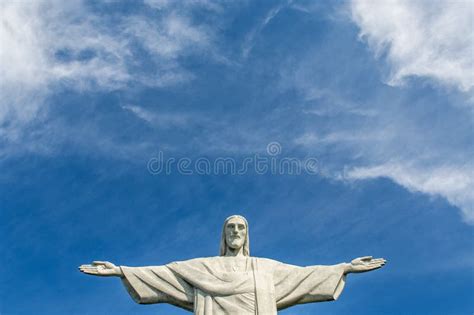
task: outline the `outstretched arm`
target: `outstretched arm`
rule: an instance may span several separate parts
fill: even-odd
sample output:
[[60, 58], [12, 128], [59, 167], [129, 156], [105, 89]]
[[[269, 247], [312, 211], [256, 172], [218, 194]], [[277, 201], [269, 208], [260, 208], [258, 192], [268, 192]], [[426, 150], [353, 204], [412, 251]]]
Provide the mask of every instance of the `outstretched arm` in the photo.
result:
[[168, 303], [185, 309], [189, 311], [193, 311], [194, 295], [194, 288], [176, 275], [166, 266], [135, 267], [117, 266], [112, 263], [105, 261], [95, 261], [90, 264], [80, 265], [79, 270], [84, 273], [90, 275], [106, 277], [116, 276], [121, 278], [122, 282], [131, 296], [136, 302], [141, 304], [164, 303]]
[[381, 268], [385, 265], [386, 261], [384, 258], [374, 258], [371, 256], [363, 256], [365, 257], [360, 257], [355, 259], [350, 262], [352, 263], [346, 263], [344, 267], [344, 274], [353, 273], [359, 273], [366, 272]]
[[116, 266], [112, 263], [105, 261], [95, 261], [91, 263], [93, 264], [85, 264], [80, 266], [79, 269], [82, 272], [86, 274], [98, 276], [112, 276], [123, 277], [123, 275], [122, 271], [120, 267]]

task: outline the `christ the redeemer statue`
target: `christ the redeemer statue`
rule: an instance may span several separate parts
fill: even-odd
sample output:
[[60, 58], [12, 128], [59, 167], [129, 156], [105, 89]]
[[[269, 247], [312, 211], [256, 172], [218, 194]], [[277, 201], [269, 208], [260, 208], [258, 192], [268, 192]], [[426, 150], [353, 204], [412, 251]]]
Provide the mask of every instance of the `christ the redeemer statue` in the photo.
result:
[[225, 219], [220, 246], [220, 256], [216, 257], [200, 258], [171, 263], [163, 266], [136, 267], [116, 266], [109, 262], [96, 261], [89, 265], [79, 266], [80, 271], [91, 275], [120, 277], [131, 297], [139, 304], [168, 303], [200, 315], [256, 315], [276, 315], [277, 311], [299, 304], [336, 300], [344, 287], [346, 274], [365, 272], [380, 268], [386, 263], [383, 258], [375, 259], [369, 256], [354, 259], [351, 263], [345, 263], [329, 266], [315, 266], [301, 267], [282, 263], [270, 259], [251, 257], [249, 247], [249, 233], [247, 220], [241, 216], [235, 215]]

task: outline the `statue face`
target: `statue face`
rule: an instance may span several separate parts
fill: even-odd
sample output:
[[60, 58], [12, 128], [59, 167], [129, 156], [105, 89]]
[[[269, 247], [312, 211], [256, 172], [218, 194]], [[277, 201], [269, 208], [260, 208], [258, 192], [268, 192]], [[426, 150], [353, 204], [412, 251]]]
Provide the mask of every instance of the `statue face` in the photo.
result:
[[227, 246], [233, 249], [237, 249], [241, 248], [244, 244], [246, 239], [247, 230], [245, 222], [239, 218], [231, 218], [227, 223], [225, 227], [225, 231], [226, 241]]

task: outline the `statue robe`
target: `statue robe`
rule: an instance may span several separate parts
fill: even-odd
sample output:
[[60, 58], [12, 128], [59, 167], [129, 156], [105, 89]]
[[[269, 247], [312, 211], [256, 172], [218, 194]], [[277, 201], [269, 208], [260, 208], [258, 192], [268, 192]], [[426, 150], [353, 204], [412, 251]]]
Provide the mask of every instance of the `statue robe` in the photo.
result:
[[132, 298], [139, 304], [169, 303], [200, 315], [232, 314], [239, 315], [276, 315], [277, 311], [297, 304], [316, 302], [329, 301], [337, 299], [343, 289], [345, 282], [345, 277], [342, 265], [301, 267], [281, 263], [270, 259], [249, 257], [244, 258], [230, 257], [211, 257], [171, 263], [163, 266], [137, 267], [121, 267], [124, 276], [122, 280]]

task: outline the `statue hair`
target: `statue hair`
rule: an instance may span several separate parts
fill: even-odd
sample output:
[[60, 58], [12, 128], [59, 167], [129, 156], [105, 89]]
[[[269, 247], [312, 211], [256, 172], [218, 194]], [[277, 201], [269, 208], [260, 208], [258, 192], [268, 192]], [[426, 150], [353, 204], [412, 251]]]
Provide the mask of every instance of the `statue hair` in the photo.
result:
[[228, 247], [226, 243], [226, 239], [225, 230], [227, 224], [230, 219], [234, 218], [238, 218], [243, 220], [246, 226], [246, 237], [243, 246], [243, 255], [246, 256], [250, 256], [249, 239], [249, 226], [247, 221], [243, 216], [237, 215], [232, 215], [225, 220], [223, 226], [221, 239], [220, 244], [220, 256], [226, 256], [227, 251]]

